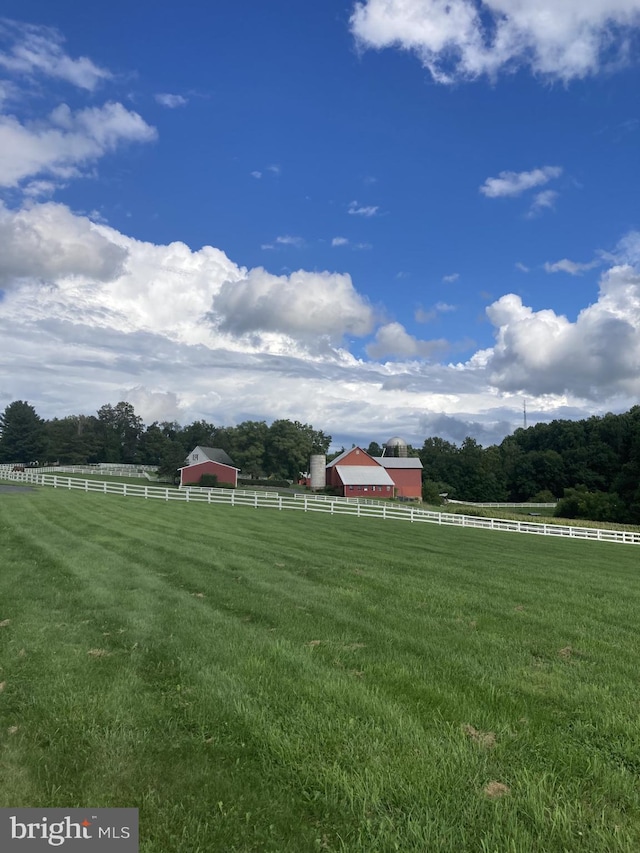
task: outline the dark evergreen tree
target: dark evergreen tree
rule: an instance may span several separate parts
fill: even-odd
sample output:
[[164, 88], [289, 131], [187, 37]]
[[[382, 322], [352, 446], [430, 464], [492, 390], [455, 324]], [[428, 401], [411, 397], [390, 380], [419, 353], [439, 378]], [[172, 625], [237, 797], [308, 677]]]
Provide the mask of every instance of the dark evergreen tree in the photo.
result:
[[16, 401], [9, 404], [0, 417], [0, 462], [14, 462], [26, 464], [42, 460], [46, 449], [46, 438], [44, 420], [39, 417], [34, 407], [25, 401]]

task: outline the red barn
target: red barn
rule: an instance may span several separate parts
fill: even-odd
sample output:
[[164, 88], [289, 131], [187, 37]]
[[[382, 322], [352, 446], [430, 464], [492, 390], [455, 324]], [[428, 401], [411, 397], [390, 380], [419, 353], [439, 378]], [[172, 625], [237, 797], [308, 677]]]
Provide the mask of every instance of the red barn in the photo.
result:
[[422, 464], [420, 459], [416, 457], [405, 457], [383, 456], [381, 457], [374, 457], [385, 469], [392, 479], [396, 489], [396, 496], [411, 499], [422, 499]]
[[365, 451], [357, 447], [343, 452], [326, 466], [326, 484], [340, 490], [345, 497], [384, 497], [388, 498], [394, 496], [394, 484], [392, 479], [380, 464]]
[[219, 483], [228, 483], [237, 488], [238, 469], [225, 451], [219, 448], [213, 448], [198, 446], [188, 456], [186, 466], [180, 468], [180, 486], [191, 485], [198, 485], [202, 474], [212, 474], [216, 476]]
[[409, 457], [373, 457], [361, 448], [355, 447], [342, 453], [326, 466], [326, 484], [340, 490], [345, 497], [403, 497], [409, 499], [420, 499], [422, 492], [422, 464], [419, 458]]

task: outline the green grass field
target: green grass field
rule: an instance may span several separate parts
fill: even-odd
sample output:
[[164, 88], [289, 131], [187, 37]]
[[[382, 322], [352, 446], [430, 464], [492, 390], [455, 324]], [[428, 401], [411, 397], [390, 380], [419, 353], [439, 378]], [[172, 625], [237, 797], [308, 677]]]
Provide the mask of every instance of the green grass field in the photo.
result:
[[30, 493], [0, 495], [0, 806], [139, 807], [142, 853], [246, 853], [486, 851], [490, 852], [640, 851], [640, 705], [637, 686], [639, 669], [640, 553], [638, 547], [320, 515], [130, 499], [36, 488]]

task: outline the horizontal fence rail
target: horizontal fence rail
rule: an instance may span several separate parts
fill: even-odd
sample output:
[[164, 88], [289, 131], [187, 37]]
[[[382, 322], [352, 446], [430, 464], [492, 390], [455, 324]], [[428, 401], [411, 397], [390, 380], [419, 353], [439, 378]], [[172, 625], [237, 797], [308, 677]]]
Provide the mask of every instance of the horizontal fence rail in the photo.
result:
[[[157, 471], [157, 466], [117, 464], [113, 463], [99, 463], [94, 465], [90, 464], [84, 465], [61, 465], [36, 467], [30, 468], [26, 466], [25, 471], [32, 471], [36, 473], [75, 474], [84, 474], [126, 477], [143, 479], [148, 478]], [[7, 472], [12, 472], [19, 465], [0, 465], [0, 475], [5, 476]]]
[[481, 508], [555, 508], [558, 502], [476, 502], [447, 499], [446, 503]]
[[578, 527], [512, 520], [486, 518], [424, 510], [420, 508], [387, 503], [357, 503], [347, 500], [318, 500], [313, 496], [286, 497], [268, 493], [226, 489], [184, 489], [83, 479], [33, 471], [18, 472], [5, 470], [11, 466], [0, 466], [0, 476], [13, 481], [65, 489], [159, 500], [268, 508], [320, 512], [333, 515], [346, 515], [367, 518], [393, 519], [413, 522], [560, 537], [567, 538], [640, 545], [640, 532]]

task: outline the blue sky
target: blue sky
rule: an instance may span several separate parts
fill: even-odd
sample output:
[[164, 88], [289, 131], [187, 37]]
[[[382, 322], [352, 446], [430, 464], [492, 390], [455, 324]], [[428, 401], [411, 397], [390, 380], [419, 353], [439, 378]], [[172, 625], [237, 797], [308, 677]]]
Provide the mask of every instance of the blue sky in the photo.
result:
[[205, 418], [218, 424], [286, 416], [315, 424], [342, 442], [383, 440], [398, 432], [417, 445], [434, 433], [459, 442], [469, 433], [487, 445], [521, 425], [523, 399], [531, 421], [623, 410], [638, 402], [640, 386], [639, 170], [640, 0], [451, 0], [389, 0], [255, 3], [100, 3], [7, 1], [0, 30], [0, 405], [26, 398], [46, 417], [95, 411], [102, 403], [130, 399], [145, 420]]

